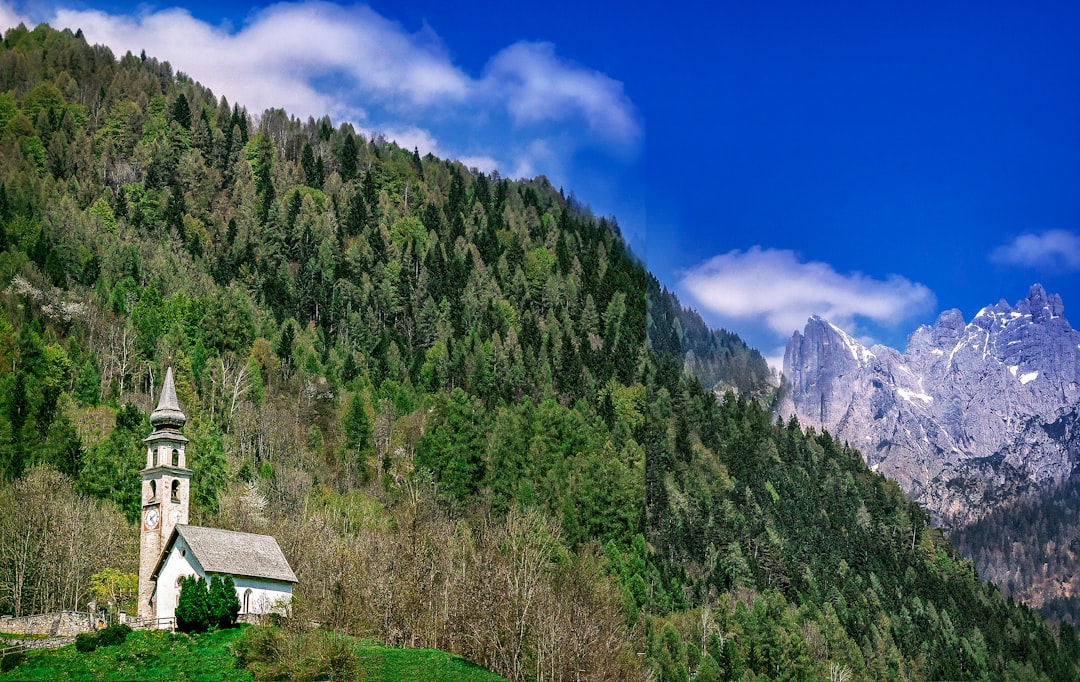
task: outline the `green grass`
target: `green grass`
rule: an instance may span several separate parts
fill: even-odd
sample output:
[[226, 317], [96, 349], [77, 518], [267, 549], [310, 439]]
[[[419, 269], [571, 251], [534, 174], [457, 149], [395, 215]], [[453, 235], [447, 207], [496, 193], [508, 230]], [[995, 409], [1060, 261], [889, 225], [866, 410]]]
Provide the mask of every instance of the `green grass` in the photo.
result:
[[[56, 649], [29, 651], [25, 662], [0, 676], [0, 682], [75, 681], [127, 682], [131, 681], [252, 682], [255, 678], [248, 670], [237, 667], [237, 657], [233, 654], [232, 645], [246, 629], [242, 627], [196, 635], [173, 634], [161, 631], [138, 631], [131, 633], [123, 644], [100, 648], [90, 653], [79, 653], [72, 644]], [[415, 680], [419, 682], [496, 682], [504, 679], [465, 659], [443, 651], [427, 649], [397, 649], [349, 638], [355, 650], [363, 682], [396, 682], [400, 680]]]
[[250, 682], [254, 678], [248, 671], [236, 668], [229, 645], [240, 634], [240, 630], [234, 629], [193, 636], [157, 631], [132, 632], [123, 644], [100, 648], [90, 653], [79, 653], [72, 644], [60, 648], [28, 652], [28, 660], [0, 677], [4, 681], [39, 681], [54, 680], [119, 682], [138, 681], [189, 681], [193, 682], [236, 681]]
[[26, 640], [45, 639], [49, 637], [49, 635], [37, 633], [30, 634], [8, 633], [0, 632], [0, 640], [6, 639], [7, 640]]
[[366, 682], [388, 682], [400, 680], [413, 680], [417, 682], [493, 682], [505, 679], [482, 667], [461, 657], [440, 650], [426, 649], [398, 649], [375, 645], [366, 644], [359, 649], [360, 667], [366, 672]]

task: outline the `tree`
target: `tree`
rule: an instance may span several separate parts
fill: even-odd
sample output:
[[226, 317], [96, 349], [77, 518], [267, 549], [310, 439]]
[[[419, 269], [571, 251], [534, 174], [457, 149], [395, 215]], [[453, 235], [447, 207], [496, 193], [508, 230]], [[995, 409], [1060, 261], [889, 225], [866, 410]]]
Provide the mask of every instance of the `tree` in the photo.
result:
[[223, 577], [214, 575], [211, 580], [208, 597], [208, 624], [221, 629], [234, 626], [240, 610], [240, 603], [237, 594], [233, 577], [229, 575]]
[[356, 141], [354, 137], [351, 133], [346, 133], [341, 149], [339, 158], [340, 172], [343, 181], [347, 182], [356, 178], [358, 166], [358, 149]]
[[184, 94], [180, 92], [174, 102], [171, 113], [173, 119], [180, 125], [183, 130], [190, 130], [192, 120], [190, 108], [187, 100]]
[[355, 393], [350, 400], [344, 423], [345, 432], [344, 455], [348, 478], [351, 482], [354, 467], [362, 469], [366, 459], [373, 451], [372, 429], [369, 417], [366, 409], [363, 394]]
[[210, 598], [206, 584], [203, 578], [198, 576], [186, 576], [181, 579], [181, 590], [175, 613], [177, 629], [183, 632], [203, 632], [207, 630], [211, 622]]
[[138, 595], [138, 575], [134, 573], [124, 573], [112, 567], [108, 567], [90, 576], [90, 595], [97, 601], [99, 608], [108, 603], [122, 610], [129, 601], [133, 607]]

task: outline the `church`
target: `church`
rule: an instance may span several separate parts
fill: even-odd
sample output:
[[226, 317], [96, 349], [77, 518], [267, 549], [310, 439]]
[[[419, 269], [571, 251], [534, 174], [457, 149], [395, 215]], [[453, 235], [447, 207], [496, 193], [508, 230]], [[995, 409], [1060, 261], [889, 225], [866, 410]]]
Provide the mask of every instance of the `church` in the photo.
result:
[[282, 609], [290, 602], [296, 577], [274, 538], [270, 536], [188, 525], [192, 471], [186, 467], [186, 446], [188, 439], [180, 433], [188, 418], [180, 409], [171, 366], [166, 373], [158, 405], [149, 417], [154, 431], [143, 441], [147, 444], [146, 466], [142, 471], [140, 552], [138, 616], [142, 621], [155, 621], [158, 627], [170, 627], [179, 598], [181, 578], [194, 575], [209, 582], [212, 576], [232, 575], [241, 607], [241, 617], [263, 614]]

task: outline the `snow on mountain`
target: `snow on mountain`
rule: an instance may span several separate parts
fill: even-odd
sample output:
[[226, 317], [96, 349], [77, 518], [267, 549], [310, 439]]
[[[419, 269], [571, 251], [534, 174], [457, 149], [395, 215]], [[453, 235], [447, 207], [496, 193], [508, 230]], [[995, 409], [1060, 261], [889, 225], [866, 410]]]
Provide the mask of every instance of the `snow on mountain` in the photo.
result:
[[1044, 488], [1069, 476], [1080, 456], [1080, 416], [1080, 336], [1064, 317], [1062, 300], [1037, 284], [1013, 307], [1002, 301], [981, 310], [967, 323], [958, 309], [942, 312], [934, 324], [914, 330], [903, 353], [880, 344], [868, 349], [844, 331], [815, 315], [788, 342], [783, 366], [787, 386], [776, 409], [780, 416], [797, 415], [801, 422], [827, 430], [861, 450], [870, 466], [899, 482], [946, 525], [964, 524], [978, 518], [998, 503]]

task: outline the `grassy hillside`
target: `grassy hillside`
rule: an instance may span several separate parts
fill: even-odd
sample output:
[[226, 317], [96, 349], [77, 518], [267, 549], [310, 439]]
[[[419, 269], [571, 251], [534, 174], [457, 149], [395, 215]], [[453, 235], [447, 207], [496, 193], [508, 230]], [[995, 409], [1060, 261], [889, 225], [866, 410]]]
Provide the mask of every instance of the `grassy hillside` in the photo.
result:
[[244, 642], [265, 639], [259, 629], [242, 627], [196, 635], [175, 634], [164, 632], [134, 632], [121, 644], [81, 654], [71, 645], [60, 648], [30, 652], [25, 662], [0, 675], [0, 681], [49, 681], [126, 682], [130, 680], [172, 682], [247, 682], [263, 679], [282, 679], [277, 675], [286, 674], [293, 680], [351, 679], [369, 682], [396, 682], [402, 680], [441, 682], [496, 682], [504, 679], [464, 659], [442, 651], [426, 649], [397, 649], [319, 631], [308, 633], [303, 641], [273, 640], [277, 644], [296, 649], [290, 666], [277, 668], [253, 663], [254, 674], [236, 652], [249, 651], [253, 646]]

